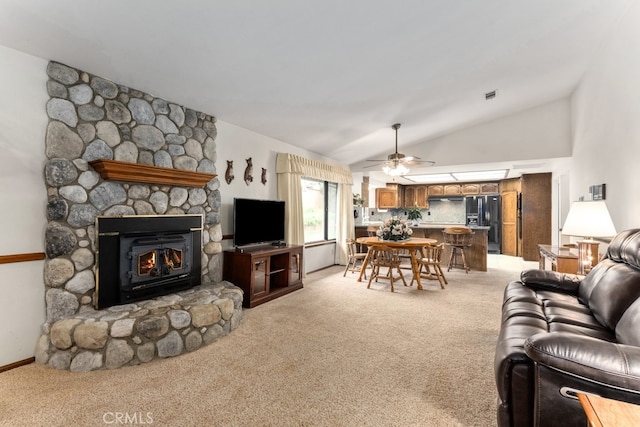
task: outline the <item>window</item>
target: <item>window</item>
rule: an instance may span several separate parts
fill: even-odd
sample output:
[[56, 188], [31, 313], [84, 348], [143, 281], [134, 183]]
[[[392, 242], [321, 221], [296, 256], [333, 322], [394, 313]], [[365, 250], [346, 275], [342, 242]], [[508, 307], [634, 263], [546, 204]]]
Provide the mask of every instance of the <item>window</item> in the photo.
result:
[[302, 197], [304, 228], [305, 243], [317, 242], [327, 240], [334, 240], [336, 237], [337, 205], [337, 198], [338, 184], [332, 182], [315, 180], [306, 178], [302, 178]]

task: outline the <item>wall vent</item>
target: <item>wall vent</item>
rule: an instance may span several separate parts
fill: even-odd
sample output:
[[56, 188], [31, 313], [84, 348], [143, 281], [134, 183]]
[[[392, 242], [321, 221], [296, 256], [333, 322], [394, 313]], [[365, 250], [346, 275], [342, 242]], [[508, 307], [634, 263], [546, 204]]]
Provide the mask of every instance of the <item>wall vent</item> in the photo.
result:
[[495, 98], [497, 93], [497, 90], [493, 90], [493, 91], [485, 93], [485, 100], [490, 100]]

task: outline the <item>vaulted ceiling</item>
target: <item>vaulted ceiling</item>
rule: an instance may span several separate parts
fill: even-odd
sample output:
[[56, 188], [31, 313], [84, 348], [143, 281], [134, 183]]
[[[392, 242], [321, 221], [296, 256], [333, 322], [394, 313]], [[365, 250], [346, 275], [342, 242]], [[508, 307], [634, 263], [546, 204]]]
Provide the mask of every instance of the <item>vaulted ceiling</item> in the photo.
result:
[[[344, 0], [300, 1], [293, 0], [247, 1], [196, 0], [185, 2], [162, 0], [117, 0], [101, 1], [75, 0], [0, 0], [0, 44], [47, 60], [52, 59], [211, 114], [221, 120], [306, 149], [359, 169], [359, 161], [393, 153], [393, 123], [402, 122], [398, 148], [420, 147], [437, 137], [568, 97], [590, 65], [598, 59], [599, 50], [630, 0], [448, 0]], [[487, 103], [485, 93], [497, 90], [497, 98]]]

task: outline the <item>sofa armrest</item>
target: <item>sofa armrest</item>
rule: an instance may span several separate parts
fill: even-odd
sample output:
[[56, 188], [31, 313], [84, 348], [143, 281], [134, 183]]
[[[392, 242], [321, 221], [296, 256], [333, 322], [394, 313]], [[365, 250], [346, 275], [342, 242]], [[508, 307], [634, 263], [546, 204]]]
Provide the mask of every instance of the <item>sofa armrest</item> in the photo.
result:
[[579, 286], [583, 276], [573, 274], [561, 273], [553, 271], [536, 269], [521, 271], [520, 280], [525, 286], [539, 289], [550, 290], [577, 295]]
[[592, 381], [613, 386], [636, 391], [640, 391], [640, 347], [609, 342], [591, 337], [562, 332], [535, 334], [526, 340], [524, 346], [527, 356], [535, 362], [560, 371]]

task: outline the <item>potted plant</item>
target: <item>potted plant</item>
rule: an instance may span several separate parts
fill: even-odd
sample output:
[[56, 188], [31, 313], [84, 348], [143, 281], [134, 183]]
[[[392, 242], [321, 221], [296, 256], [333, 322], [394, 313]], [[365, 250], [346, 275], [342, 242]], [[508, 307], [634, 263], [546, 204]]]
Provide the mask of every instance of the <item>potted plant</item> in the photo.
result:
[[356, 206], [362, 206], [364, 202], [364, 201], [360, 194], [359, 193], [355, 193], [354, 195], [353, 193], [353, 204]]
[[408, 211], [408, 220], [412, 221], [412, 224], [416, 227], [419, 223], [418, 219], [422, 219], [422, 215], [421, 210], [416, 204], [413, 208], [412, 206]]

